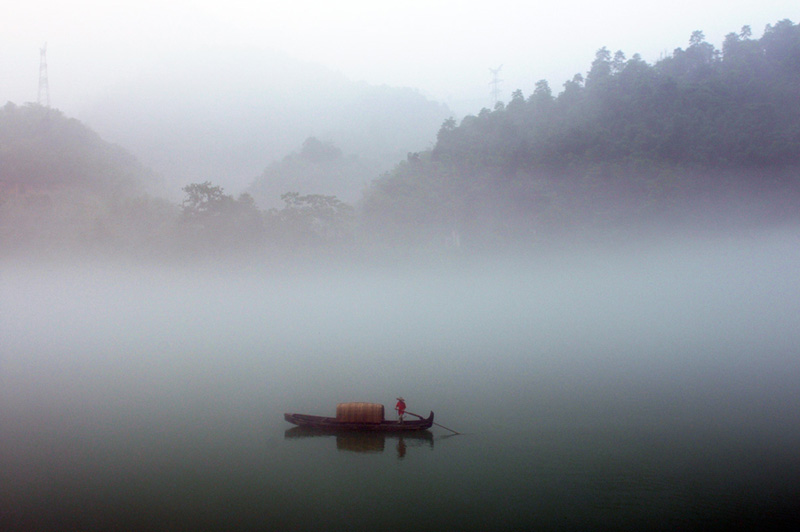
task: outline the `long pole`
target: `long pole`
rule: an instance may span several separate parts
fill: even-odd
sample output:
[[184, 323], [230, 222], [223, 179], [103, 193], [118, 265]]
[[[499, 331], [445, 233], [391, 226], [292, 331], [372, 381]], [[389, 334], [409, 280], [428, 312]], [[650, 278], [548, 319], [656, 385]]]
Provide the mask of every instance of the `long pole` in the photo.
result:
[[[454, 433], [455, 434], [462, 434], [454, 430], [439, 424], [435, 422], [433, 422], [433, 424], [439, 427], [450, 431]], [[408, 411], [406, 411], [406, 413], [417, 417], [421, 419], [427, 419], [422, 416]]]

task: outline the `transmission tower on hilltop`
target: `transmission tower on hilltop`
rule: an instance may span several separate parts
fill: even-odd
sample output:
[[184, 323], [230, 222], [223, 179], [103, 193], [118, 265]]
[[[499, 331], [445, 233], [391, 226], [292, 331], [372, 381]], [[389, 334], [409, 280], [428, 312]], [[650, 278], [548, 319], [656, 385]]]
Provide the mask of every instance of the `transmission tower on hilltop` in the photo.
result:
[[49, 90], [46, 55], [47, 43], [40, 49], [40, 60], [39, 79], [37, 103], [46, 107], [50, 106]]
[[500, 90], [499, 86], [502, 81], [499, 77], [499, 74], [503, 66], [501, 64], [498, 68], [494, 69], [491, 68], [489, 69], [492, 74], [492, 80], [489, 84], [492, 88], [491, 93], [493, 100], [493, 105], [496, 105], [499, 100]]

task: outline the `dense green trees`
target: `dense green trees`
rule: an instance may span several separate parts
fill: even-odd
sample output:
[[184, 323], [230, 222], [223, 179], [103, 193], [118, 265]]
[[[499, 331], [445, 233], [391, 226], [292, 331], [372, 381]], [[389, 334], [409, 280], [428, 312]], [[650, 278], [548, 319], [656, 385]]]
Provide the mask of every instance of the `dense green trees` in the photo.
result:
[[222, 188], [207, 181], [202, 183], [193, 183], [183, 188], [186, 196], [181, 205], [184, 234], [192, 247], [209, 251], [222, 250], [257, 245], [263, 234], [263, 219], [250, 194], [242, 194], [235, 200], [233, 196], [225, 194]]
[[762, 39], [753, 39], [749, 26], [727, 36], [721, 51], [706, 41], [702, 31], [692, 32], [687, 49], [680, 48], [651, 66], [636, 53], [628, 60], [623, 52], [599, 48], [585, 77], [579, 74], [564, 84], [564, 90], [555, 97], [546, 81], [540, 81], [528, 99], [518, 90], [507, 104], [464, 118], [459, 125], [449, 119], [440, 129], [434, 149], [412, 170], [407, 161], [372, 186], [364, 199], [364, 211], [373, 227], [383, 227], [387, 234], [411, 225], [414, 220], [434, 221], [439, 227], [425, 226], [441, 238], [456, 229], [466, 236], [461, 242], [501, 241], [511, 232], [526, 240], [532, 235], [555, 234], [577, 227], [606, 227], [666, 220], [666, 214], [684, 212], [693, 203], [719, 198], [718, 204], [735, 195], [781, 194], [779, 187], [797, 186], [797, 171], [800, 166], [800, 28], [786, 19], [766, 28]]
[[693, 32], [688, 49], [676, 49], [672, 55], [651, 66], [636, 55], [626, 62], [621, 51], [613, 55], [605, 48], [599, 49], [584, 82], [580, 75], [565, 83], [563, 92], [554, 100], [545, 82], [540, 82], [524, 106], [518, 93], [505, 108], [466, 118], [458, 128], [449, 127], [449, 135], [439, 140], [434, 151], [435, 160], [475, 160], [475, 148], [480, 148], [482, 166], [508, 166], [507, 171], [542, 163], [562, 167], [577, 163], [592, 165], [609, 161], [641, 161], [708, 168], [797, 164], [800, 160], [797, 135], [799, 94], [797, 58], [800, 54], [798, 27], [787, 20], [768, 28], [761, 40], [751, 40], [749, 29], [727, 36], [722, 53], [705, 41], [702, 32]]
[[271, 230], [273, 241], [283, 246], [300, 247], [338, 246], [352, 243], [355, 227], [355, 213], [353, 207], [343, 202], [336, 197], [317, 194], [301, 195], [296, 192], [289, 192], [281, 195], [285, 205], [281, 210], [273, 209], [268, 212], [267, 222]]

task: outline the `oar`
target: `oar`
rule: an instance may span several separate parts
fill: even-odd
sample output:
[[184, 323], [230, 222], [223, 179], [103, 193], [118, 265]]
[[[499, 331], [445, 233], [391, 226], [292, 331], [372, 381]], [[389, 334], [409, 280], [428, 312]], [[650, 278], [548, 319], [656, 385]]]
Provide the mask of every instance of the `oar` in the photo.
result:
[[[454, 433], [455, 434], [462, 434], [454, 430], [439, 424], [435, 422], [433, 422], [433, 424], [439, 427], [450, 431]], [[405, 413], [415, 416], [421, 419], [427, 419], [420, 415], [407, 411]]]

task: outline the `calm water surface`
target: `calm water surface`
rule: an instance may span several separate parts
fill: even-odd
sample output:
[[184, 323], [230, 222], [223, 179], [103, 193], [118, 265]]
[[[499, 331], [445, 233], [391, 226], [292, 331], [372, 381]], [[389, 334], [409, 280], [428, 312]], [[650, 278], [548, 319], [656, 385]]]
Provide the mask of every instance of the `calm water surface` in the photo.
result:
[[[707, 529], [733, 527], [794, 530], [800, 525], [800, 318], [799, 246], [796, 238], [782, 234], [726, 242], [684, 244], [602, 255], [586, 253], [563, 259], [362, 270], [344, 269], [297, 273], [253, 270], [122, 268], [118, 265], [3, 267], [0, 313], [0, 530], [214, 529], [319, 530]], [[283, 411], [333, 415], [337, 401], [375, 401], [390, 407], [401, 393], [414, 413], [436, 412], [436, 421], [464, 433], [456, 436], [438, 426], [421, 436], [319, 435], [298, 430], [282, 420]]]

